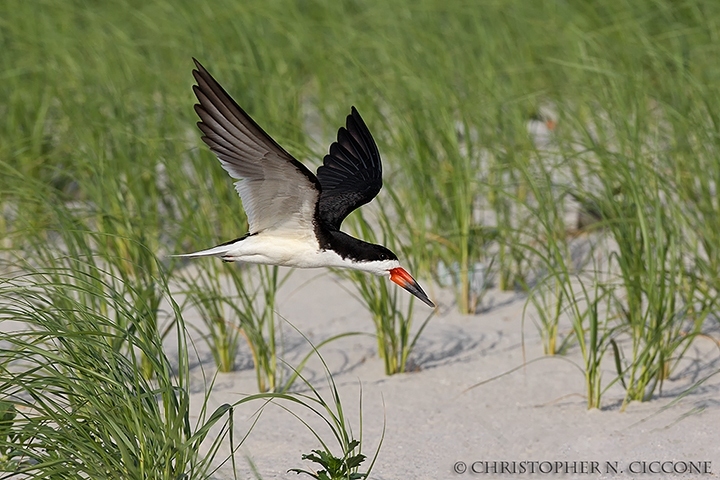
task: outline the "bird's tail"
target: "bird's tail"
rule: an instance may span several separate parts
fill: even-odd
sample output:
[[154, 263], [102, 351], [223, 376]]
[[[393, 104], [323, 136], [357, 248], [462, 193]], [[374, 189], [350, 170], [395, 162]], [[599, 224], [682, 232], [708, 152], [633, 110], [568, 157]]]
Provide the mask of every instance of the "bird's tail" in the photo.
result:
[[173, 257], [178, 257], [191, 258], [209, 256], [219, 256], [221, 257], [228, 252], [239, 242], [244, 240], [254, 234], [247, 233], [243, 236], [235, 239], [221, 244], [211, 248], [191, 253], [184, 254], [170, 255]]
[[209, 249], [199, 251], [191, 253], [171, 255], [173, 257], [193, 258], [197, 257], [214, 256], [221, 256], [228, 252], [232, 248], [228, 245], [218, 245], [220, 246], [213, 247]]

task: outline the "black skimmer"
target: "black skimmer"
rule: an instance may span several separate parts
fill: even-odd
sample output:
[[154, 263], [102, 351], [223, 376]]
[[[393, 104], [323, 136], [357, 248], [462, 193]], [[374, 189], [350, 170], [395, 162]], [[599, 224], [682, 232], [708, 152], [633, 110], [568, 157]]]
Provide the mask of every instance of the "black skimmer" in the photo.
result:
[[389, 278], [431, 307], [435, 307], [417, 282], [400, 264], [396, 255], [385, 247], [360, 240], [340, 231], [341, 224], [349, 213], [372, 200], [382, 188], [382, 167], [378, 148], [362, 118], [354, 107], [323, 160], [315, 175], [279, 145], [238, 105], [198, 61], [194, 59], [196, 68], [192, 73], [197, 83], [192, 89], [199, 100], [194, 109], [202, 121], [197, 124], [204, 135], [202, 139], [218, 157], [222, 166], [236, 182], [235, 187], [241, 199], [248, 219], [249, 231], [244, 236], [208, 249], [178, 256], [189, 257], [216, 256], [227, 262], [242, 262], [303, 268], [330, 267], [350, 268]]

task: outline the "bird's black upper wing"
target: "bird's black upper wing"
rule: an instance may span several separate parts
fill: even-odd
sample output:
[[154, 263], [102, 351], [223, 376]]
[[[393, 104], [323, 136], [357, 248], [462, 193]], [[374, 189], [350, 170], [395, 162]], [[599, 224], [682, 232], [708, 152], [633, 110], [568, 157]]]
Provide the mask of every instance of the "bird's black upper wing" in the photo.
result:
[[323, 165], [318, 168], [317, 176], [322, 188], [318, 201], [319, 219], [328, 227], [338, 230], [342, 222], [350, 212], [369, 202], [378, 194], [382, 187], [382, 167], [378, 148], [370, 132], [356, 109], [352, 107], [351, 112], [346, 121], [346, 126], [339, 129], [336, 142], [331, 144], [328, 155], [324, 157]]

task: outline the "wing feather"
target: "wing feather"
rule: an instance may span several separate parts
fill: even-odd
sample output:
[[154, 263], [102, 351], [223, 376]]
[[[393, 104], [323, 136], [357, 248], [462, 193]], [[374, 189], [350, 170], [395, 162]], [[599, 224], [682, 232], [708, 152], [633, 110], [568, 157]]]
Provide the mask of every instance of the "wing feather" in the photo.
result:
[[193, 74], [197, 84], [192, 87], [199, 103], [194, 106], [200, 120], [198, 126], [203, 134], [203, 140], [217, 156], [222, 166], [232, 178], [236, 179], [235, 188], [241, 198], [248, 220], [250, 233], [254, 234], [267, 229], [287, 229], [295, 232], [312, 231], [314, 227], [314, 217], [321, 186], [314, 174], [287, 152], [260, 127], [229, 95], [196, 59]]
[[324, 157], [323, 165], [318, 168], [317, 177], [322, 187], [318, 202], [319, 218], [327, 226], [337, 231], [349, 213], [372, 200], [382, 188], [382, 164], [377, 146], [369, 130], [356, 109], [352, 107], [351, 112], [346, 121], [346, 126], [339, 129], [336, 142], [331, 144], [328, 155]]

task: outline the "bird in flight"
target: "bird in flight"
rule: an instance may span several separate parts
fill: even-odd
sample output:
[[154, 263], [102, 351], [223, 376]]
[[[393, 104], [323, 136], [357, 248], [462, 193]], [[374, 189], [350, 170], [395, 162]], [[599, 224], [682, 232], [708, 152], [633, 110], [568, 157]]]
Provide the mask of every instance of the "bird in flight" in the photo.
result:
[[365, 242], [340, 231], [340, 226], [349, 213], [372, 200], [382, 188], [382, 167], [378, 148], [361, 116], [354, 107], [323, 160], [315, 175], [274, 140], [240, 107], [196, 59], [193, 75], [197, 83], [193, 90], [199, 102], [194, 107], [200, 119], [198, 126], [203, 134], [202, 139], [217, 156], [222, 166], [232, 178], [236, 179], [235, 188], [241, 199], [247, 216], [249, 231], [242, 237], [205, 250], [178, 256], [189, 257], [216, 256], [227, 262], [242, 262], [303, 268], [336, 267], [358, 270], [387, 277], [431, 307], [435, 307], [417, 282], [400, 264], [396, 255], [386, 247]]

